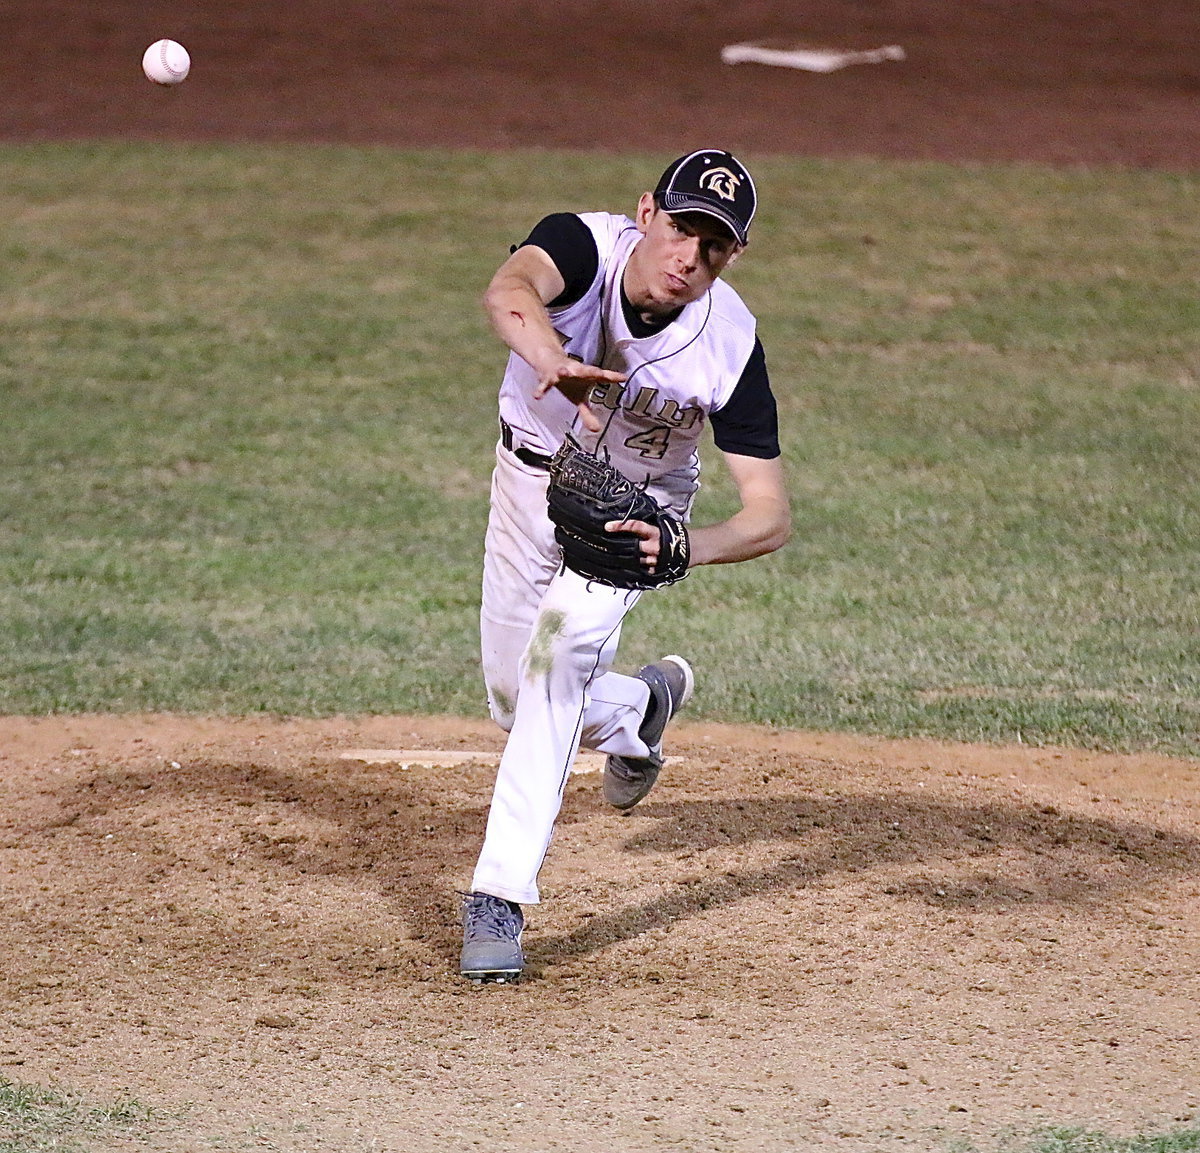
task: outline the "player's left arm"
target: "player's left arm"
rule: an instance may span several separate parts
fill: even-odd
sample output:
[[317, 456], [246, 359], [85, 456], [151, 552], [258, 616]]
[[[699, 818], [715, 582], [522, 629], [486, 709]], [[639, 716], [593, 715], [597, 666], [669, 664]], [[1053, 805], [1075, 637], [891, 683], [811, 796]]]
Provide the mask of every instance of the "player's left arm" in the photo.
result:
[[691, 565], [730, 563], [746, 560], [774, 551], [786, 543], [790, 533], [790, 509], [780, 457], [777, 405], [771, 389], [763, 345], [757, 337], [740, 379], [726, 403], [710, 415], [713, 437], [740, 495], [742, 509], [727, 521], [691, 530]]
[[741, 509], [726, 521], [706, 526], [689, 527], [691, 547], [690, 565], [733, 563], [751, 559], [777, 550], [788, 541], [791, 529], [790, 505], [780, 458], [765, 459], [729, 453], [722, 454], [740, 496]]
[[[704, 564], [732, 563], [751, 559], [777, 550], [788, 541], [791, 529], [790, 505], [779, 456], [768, 459], [723, 452], [723, 457], [738, 490], [741, 506], [738, 512], [725, 521], [706, 526], [688, 527], [690, 543], [689, 568]], [[611, 532], [631, 532], [641, 538], [642, 563], [652, 572], [655, 568], [659, 550], [659, 530], [643, 521], [608, 522], [605, 528]]]

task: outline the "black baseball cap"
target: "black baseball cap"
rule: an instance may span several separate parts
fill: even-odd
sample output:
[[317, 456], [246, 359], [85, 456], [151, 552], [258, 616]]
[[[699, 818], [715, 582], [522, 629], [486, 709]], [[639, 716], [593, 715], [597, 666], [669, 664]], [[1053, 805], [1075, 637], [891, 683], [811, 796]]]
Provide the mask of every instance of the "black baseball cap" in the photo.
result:
[[756, 190], [749, 172], [731, 153], [722, 150], [706, 149], [692, 152], [677, 159], [663, 172], [654, 193], [656, 202], [667, 213], [700, 212], [717, 218], [730, 228], [739, 243], [745, 246], [749, 228], [757, 206]]

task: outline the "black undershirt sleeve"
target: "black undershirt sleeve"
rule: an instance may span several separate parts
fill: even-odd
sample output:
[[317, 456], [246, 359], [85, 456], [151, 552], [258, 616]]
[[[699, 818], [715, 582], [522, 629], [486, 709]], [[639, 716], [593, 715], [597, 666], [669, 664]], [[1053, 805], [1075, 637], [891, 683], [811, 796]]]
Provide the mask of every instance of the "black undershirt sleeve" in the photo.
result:
[[758, 338], [741, 376], [727, 403], [710, 414], [714, 440], [718, 448], [727, 453], [765, 459], [774, 459], [780, 455], [777, 407], [770, 386], [763, 347]]
[[547, 305], [551, 308], [561, 308], [580, 300], [594, 281], [599, 265], [598, 249], [591, 231], [578, 216], [572, 213], [557, 213], [546, 216], [538, 223], [520, 246], [533, 245], [545, 250], [555, 264], [565, 283], [564, 291]]

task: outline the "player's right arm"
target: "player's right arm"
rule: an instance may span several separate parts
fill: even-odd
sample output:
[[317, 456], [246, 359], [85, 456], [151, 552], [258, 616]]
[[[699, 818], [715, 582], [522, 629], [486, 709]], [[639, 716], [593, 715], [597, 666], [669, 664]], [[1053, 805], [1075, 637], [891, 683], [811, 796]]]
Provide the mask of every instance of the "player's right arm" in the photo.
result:
[[574, 360], [567, 356], [549, 315], [547, 305], [561, 295], [566, 287], [563, 276], [548, 253], [534, 244], [526, 244], [516, 250], [496, 272], [484, 295], [484, 307], [494, 331], [505, 344], [533, 368], [538, 378], [535, 397], [540, 398], [555, 387], [577, 405], [584, 425], [591, 431], [600, 431], [601, 424], [586, 402], [588, 394], [595, 383], [624, 381], [624, 375]]

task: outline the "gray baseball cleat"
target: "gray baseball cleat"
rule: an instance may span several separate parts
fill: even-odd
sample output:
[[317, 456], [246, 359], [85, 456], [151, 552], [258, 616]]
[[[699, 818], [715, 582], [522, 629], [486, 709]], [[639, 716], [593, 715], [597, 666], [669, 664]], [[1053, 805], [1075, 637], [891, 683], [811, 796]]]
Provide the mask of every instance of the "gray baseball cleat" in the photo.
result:
[[645, 717], [639, 729], [639, 736], [650, 747], [650, 757], [638, 758], [611, 754], [607, 757], [603, 778], [603, 795], [610, 804], [621, 810], [629, 810], [648, 794], [656, 782], [663, 764], [662, 740], [666, 725], [691, 697], [694, 687], [694, 676], [690, 664], [680, 656], [670, 655], [642, 668], [636, 675], [650, 687], [650, 698]]
[[515, 983], [519, 978], [526, 962], [519, 941], [525, 923], [520, 905], [486, 893], [474, 892], [464, 896], [461, 915], [464, 933], [460, 964], [460, 974], [476, 982]]

